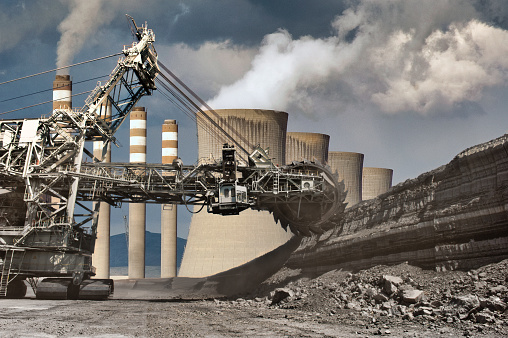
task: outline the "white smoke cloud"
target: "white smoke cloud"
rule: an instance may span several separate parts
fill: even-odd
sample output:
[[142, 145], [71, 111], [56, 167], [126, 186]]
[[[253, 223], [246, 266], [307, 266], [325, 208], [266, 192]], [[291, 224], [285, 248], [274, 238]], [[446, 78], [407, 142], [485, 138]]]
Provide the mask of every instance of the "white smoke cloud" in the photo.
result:
[[[69, 15], [59, 24], [58, 29], [61, 35], [57, 48], [57, 68], [71, 64], [76, 54], [82, 49], [85, 44], [97, 31], [101, 26], [108, 23], [114, 18], [115, 14], [114, 8], [119, 4], [116, 0], [110, 0], [106, 2], [102, 0], [72, 0], [66, 1], [71, 9]], [[69, 71], [66, 69], [59, 72], [64, 73]]]
[[[474, 18], [479, 15], [468, 1], [452, 1], [424, 2], [413, 0], [390, 0], [386, 1], [364, 0], [357, 7], [348, 9], [332, 23], [336, 34], [326, 39], [316, 39], [309, 37], [293, 39], [287, 31], [282, 30], [266, 36], [248, 71], [235, 83], [222, 87], [217, 96], [208, 102], [214, 108], [262, 108], [286, 110], [292, 108], [312, 114], [323, 100], [331, 100], [338, 109], [352, 101], [365, 105], [374, 105], [386, 113], [392, 114], [408, 111], [414, 111], [424, 114], [452, 111], [456, 106], [465, 102], [478, 101], [486, 88], [505, 84], [508, 79], [508, 61], [502, 56], [508, 53], [508, 31], [491, 26]], [[345, 91], [350, 97], [330, 93], [330, 88]]]
[[197, 48], [193, 48], [186, 44], [181, 43], [165, 46], [158, 45], [157, 48], [160, 60], [175, 72], [177, 76], [183, 79], [189, 87], [201, 96], [205, 97], [209, 97], [218, 91], [223, 85], [233, 83], [243, 76], [250, 67], [250, 62], [256, 53], [255, 49], [243, 47], [237, 47], [228, 40], [220, 42], [207, 42], [201, 45]]

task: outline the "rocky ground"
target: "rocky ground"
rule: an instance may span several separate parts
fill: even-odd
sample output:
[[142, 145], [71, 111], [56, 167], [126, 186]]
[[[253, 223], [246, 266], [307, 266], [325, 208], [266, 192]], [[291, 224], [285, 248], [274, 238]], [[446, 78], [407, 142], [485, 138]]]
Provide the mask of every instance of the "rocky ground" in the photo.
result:
[[354, 273], [347, 271], [331, 271], [319, 276], [311, 276], [296, 270], [284, 268], [266, 281], [251, 293], [228, 299], [213, 299], [189, 301], [159, 297], [149, 299], [113, 299], [106, 301], [44, 301], [31, 298], [20, 300], [0, 300], [0, 337], [118, 337], [216, 336], [283, 336], [306, 337], [367, 337], [384, 336], [403, 337], [456, 336], [493, 337], [508, 336], [508, 260], [500, 262], [467, 272], [456, 271], [440, 272], [425, 270], [406, 264], [394, 266], [379, 266]]
[[252, 294], [238, 300], [228, 302], [233, 306], [256, 306], [314, 313], [330, 323], [357, 323], [363, 334], [386, 335], [405, 327], [415, 325], [421, 329], [432, 329], [433, 335], [446, 334], [451, 330], [465, 336], [487, 335], [496, 336], [508, 336], [508, 259], [504, 261], [466, 272], [460, 271], [450, 271], [440, 272], [425, 270], [406, 264], [391, 266], [378, 266], [355, 273], [334, 270], [317, 277], [303, 276], [301, 271], [284, 268], [266, 281]]

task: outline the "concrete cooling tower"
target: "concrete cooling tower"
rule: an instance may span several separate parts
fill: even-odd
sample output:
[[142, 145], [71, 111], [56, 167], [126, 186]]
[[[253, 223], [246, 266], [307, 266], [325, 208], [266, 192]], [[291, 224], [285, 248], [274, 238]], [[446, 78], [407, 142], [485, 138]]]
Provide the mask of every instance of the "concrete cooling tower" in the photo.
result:
[[327, 135], [318, 133], [296, 132], [288, 132], [286, 136], [286, 164], [296, 161], [308, 160], [311, 161], [316, 160], [323, 164], [328, 163], [328, 152], [330, 135]]
[[360, 153], [332, 151], [328, 155], [328, 163], [334, 173], [337, 172], [339, 175], [339, 181], [344, 180], [345, 188], [347, 191], [345, 202], [347, 203], [347, 207], [350, 207], [362, 201], [362, 172], [364, 155]]
[[392, 181], [393, 171], [392, 169], [381, 168], [363, 167], [362, 184], [362, 199], [367, 200], [372, 199], [386, 192], [391, 189], [392, 185]]
[[[260, 212], [248, 209], [235, 216], [225, 216], [209, 214], [204, 210], [192, 216], [187, 243], [178, 276], [187, 277], [199, 277], [212, 275], [243, 264], [276, 248], [288, 241], [292, 235], [282, 229], [280, 225], [275, 223], [271, 214], [265, 211]], [[255, 145], [259, 144], [263, 149], [269, 147], [269, 153], [275, 164], [282, 164], [285, 160], [286, 131], [288, 115], [284, 112], [269, 110], [247, 109], [227, 109], [215, 111], [217, 115], [210, 112], [206, 112], [217, 123], [236, 139], [245, 148], [250, 151], [248, 144]], [[211, 156], [217, 160], [221, 157], [223, 144], [228, 140], [209, 132], [211, 124], [198, 114], [198, 146], [200, 158], [207, 158]], [[239, 155], [246, 156], [237, 149]]]

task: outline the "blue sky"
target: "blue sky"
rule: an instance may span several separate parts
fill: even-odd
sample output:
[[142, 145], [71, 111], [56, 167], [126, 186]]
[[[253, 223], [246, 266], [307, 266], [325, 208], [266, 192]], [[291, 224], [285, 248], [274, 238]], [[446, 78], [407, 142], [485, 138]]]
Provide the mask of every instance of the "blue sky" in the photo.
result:
[[[125, 14], [133, 15], [139, 25], [146, 21], [156, 34], [156, 46], [160, 60], [214, 108], [262, 108], [282, 110], [289, 112], [288, 131], [318, 132], [330, 135], [330, 150], [365, 153], [365, 166], [394, 168], [394, 184], [398, 183], [444, 164], [465, 148], [500, 136], [508, 130], [506, 83], [508, 79], [508, 6], [505, 1], [441, 0], [432, 1], [396, 0], [379, 1], [299, 0], [260, 1], [234, 0], [201, 1], [125, 0], [56, 1], [52, 0], [11, 1], [0, 2], [0, 82], [55, 68], [57, 64], [74, 63], [116, 53], [132, 41]], [[180, 156], [187, 165], [197, 161], [197, 137], [194, 123], [160, 94], [156, 93], [140, 102], [148, 111], [148, 162], [160, 162], [161, 126], [164, 119], [177, 119], [180, 131]], [[0, 86], [0, 113], [50, 100], [53, 73]], [[117, 61], [113, 58], [70, 69], [75, 93], [93, 89], [97, 77], [107, 77]], [[113, 161], [128, 162], [128, 126], [123, 126], [117, 136], [123, 148], [113, 150]], [[3, 115], [3, 118], [34, 117], [51, 113], [51, 105], [47, 104]], [[112, 234], [123, 232], [123, 215], [129, 212], [125, 206], [112, 212]], [[149, 206], [147, 229], [159, 233], [158, 206]], [[190, 218], [184, 209], [180, 209], [179, 237], [186, 237]], [[73, 97], [74, 107], [81, 106], [85, 96]]]

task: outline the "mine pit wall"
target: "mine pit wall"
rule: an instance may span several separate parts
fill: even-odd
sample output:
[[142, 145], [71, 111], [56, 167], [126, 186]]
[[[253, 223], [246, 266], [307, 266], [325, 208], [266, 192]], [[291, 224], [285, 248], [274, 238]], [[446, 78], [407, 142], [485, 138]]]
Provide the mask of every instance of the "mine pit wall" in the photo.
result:
[[297, 250], [293, 253], [287, 263], [289, 267], [323, 272], [339, 268], [358, 270], [381, 264], [388, 265], [406, 262], [420, 267], [439, 270], [470, 269], [508, 258], [508, 134], [497, 139], [471, 148], [458, 155], [448, 164], [399, 184], [377, 198], [362, 202], [346, 210], [345, 214], [338, 227], [318, 236], [304, 239]]

